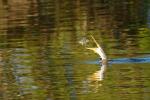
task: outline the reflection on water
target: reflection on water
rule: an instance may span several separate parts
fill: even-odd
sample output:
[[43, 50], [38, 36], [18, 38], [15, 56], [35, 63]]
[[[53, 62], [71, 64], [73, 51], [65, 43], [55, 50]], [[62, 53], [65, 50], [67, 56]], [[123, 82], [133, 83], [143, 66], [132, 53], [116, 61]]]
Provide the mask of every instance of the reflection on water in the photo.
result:
[[[147, 59], [145, 63], [143, 60], [149, 58], [150, 54], [150, 35], [149, 22], [150, 13], [149, 0], [139, 0], [141, 1], [133, 0], [128, 1], [110, 0], [90, 0], [86, 1], [76, 0], [20, 0], [0, 0], [0, 99], [5, 100], [94, 100], [112, 100], [112, 96], [116, 100], [121, 100], [125, 99], [129, 100], [133, 99], [138, 100], [150, 100], [149, 92], [150, 94], [149, 76], [150, 72], [149, 68], [150, 64]], [[102, 46], [106, 52], [110, 61], [114, 62], [118, 61], [123, 63], [113, 63], [112, 65], [108, 65], [107, 72], [103, 81], [97, 81], [102, 78], [102, 75], [104, 66], [100, 66], [95, 63], [90, 64], [84, 62], [96, 60], [98, 59], [97, 55], [85, 49], [87, 47], [93, 47], [95, 44], [88, 38], [91, 33]], [[127, 60], [131, 60], [131, 58], [139, 58], [138, 61], [142, 59], [142, 62], [137, 64], [132, 61], [127, 64], [123, 58], [127, 58]]]
[[100, 70], [97, 71], [89, 77], [91, 78], [89, 79], [93, 80], [97, 80], [102, 81], [104, 78], [104, 73], [106, 69], [107, 65], [106, 61], [105, 63], [102, 63], [102, 65], [100, 69]]
[[[93, 73], [87, 78], [87, 82], [89, 82], [86, 84], [92, 84], [92, 85], [94, 89], [94, 92], [97, 92], [100, 86], [102, 86], [102, 80], [104, 80], [104, 73], [106, 72], [107, 62], [108, 61], [102, 61], [100, 68], [101, 69]], [[88, 88], [87, 86], [86, 88]], [[96, 88], [94, 88], [94, 87], [95, 87]]]

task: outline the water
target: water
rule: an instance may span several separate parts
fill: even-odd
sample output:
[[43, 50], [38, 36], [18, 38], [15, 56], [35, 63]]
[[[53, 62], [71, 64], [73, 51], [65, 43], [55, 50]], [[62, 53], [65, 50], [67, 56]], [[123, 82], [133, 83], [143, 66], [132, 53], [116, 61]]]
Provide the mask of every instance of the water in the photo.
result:
[[[3, 100], [150, 100], [150, 69], [149, 71], [150, 63], [150, 13], [149, 0], [137, 1], [132, 0], [128, 1], [110, 0], [95, 0], [91, 1], [69, 0], [29, 0], [12, 0], [8, 1], [0, 0], [0, 99]], [[90, 37], [91, 33], [103, 48], [109, 59], [109, 65], [102, 65], [99, 61], [99, 57], [91, 51], [86, 49], [86, 47], [95, 47], [94, 43]], [[102, 70], [105, 66], [107, 70], [103, 73]], [[104, 74], [103, 78], [99, 75]]]

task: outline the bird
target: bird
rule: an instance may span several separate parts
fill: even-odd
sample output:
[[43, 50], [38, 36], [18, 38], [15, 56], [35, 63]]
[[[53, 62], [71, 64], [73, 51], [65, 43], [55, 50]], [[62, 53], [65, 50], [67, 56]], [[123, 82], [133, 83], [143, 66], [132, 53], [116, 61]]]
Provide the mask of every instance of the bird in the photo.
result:
[[95, 52], [95, 53], [99, 55], [102, 60], [101, 61], [101, 65], [102, 65], [100, 70], [96, 72], [93, 74], [92, 75], [90, 78], [90, 79], [95, 80], [95, 79], [101, 81], [102, 81], [104, 77], [104, 73], [106, 69], [107, 63], [107, 57], [104, 51], [101, 46], [100, 46], [92, 35], [91, 36], [91, 37], [95, 43], [97, 47], [93, 48], [85, 48], [93, 51]]
[[85, 48], [93, 51], [101, 57], [102, 61], [106, 61], [107, 59], [107, 57], [104, 51], [101, 46], [100, 46], [92, 35], [91, 36], [91, 37], [95, 43], [97, 47], [93, 48]]

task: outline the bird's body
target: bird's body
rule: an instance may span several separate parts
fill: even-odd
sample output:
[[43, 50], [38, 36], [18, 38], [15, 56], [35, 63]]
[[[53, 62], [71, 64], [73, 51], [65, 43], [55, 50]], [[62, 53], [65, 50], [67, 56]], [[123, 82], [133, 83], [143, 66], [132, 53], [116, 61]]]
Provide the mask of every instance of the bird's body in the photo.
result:
[[105, 54], [103, 50], [100, 46], [96, 41], [93, 36], [91, 36], [95, 43], [96, 43], [97, 47], [98, 48], [88, 48], [86, 49], [92, 50], [99, 55], [102, 59], [103, 60], [107, 60], [107, 56]]
[[99, 55], [102, 59], [102, 60], [106, 60], [107, 58], [103, 50], [104, 49], [98, 48], [88, 48], [86, 49], [92, 50]]

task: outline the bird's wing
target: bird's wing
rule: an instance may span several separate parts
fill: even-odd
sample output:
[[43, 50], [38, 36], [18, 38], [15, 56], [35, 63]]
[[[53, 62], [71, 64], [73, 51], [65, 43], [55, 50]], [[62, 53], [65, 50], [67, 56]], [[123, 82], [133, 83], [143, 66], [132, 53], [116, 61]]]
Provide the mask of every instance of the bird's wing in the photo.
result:
[[92, 35], [91, 36], [98, 48], [100, 48], [100, 46]]

